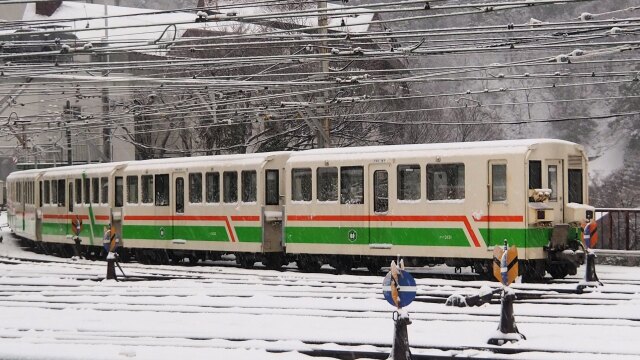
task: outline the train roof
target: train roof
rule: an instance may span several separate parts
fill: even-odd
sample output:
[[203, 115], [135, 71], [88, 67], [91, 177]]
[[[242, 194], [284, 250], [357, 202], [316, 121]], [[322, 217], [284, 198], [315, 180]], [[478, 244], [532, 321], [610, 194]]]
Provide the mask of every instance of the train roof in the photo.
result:
[[417, 151], [422, 155], [459, 156], [502, 153], [507, 154], [524, 153], [537, 145], [546, 144], [551, 144], [576, 147], [582, 147], [579, 145], [568, 141], [553, 139], [543, 139], [503, 140], [470, 142], [440, 143], [399, 145], [370, 146], [342, 148], [320, 149], [307, 150], [293, 153], [290, 157], [291, 161], [325, 160], [329, 157], [338, 157], [343, 158], [347, 155], [355, 155], [367, 157], [374, 157], [382, 154], [386, 157], [404, 157], [413, 155]]
[[8, 178], [17, 178], [28, 177], [43, 173], [47, 176], [51, 176], [62, 173], [71, 175], [80, 174], [84, 172], [91, 175], [102, 174], [107, 174], [117, 168], [158, 168], [165, 169], [169, 168], [184, 167], [186, 163], [192, 166], [204, 163], [208, 164], [232, 161], [234, 165], [243, 166], [258, 164], [267, 160], [268, 158], [278, 156], [287, 155], [291, 152], [266, 152], [264, 153], [218, 155], [157, 159], [90, 164], [57, 167], [55, 168], [33, 169], [15, 172], [10, 174]]

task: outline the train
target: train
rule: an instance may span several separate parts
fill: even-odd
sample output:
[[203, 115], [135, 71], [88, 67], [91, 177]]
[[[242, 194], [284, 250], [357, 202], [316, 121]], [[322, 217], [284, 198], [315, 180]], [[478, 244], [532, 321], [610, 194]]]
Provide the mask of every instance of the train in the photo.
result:
[[8, 221], [13, 232], [39, 251], [71, 257], [77, 244], [85, 256], [97, 257], [101, 252], [105, 230], [118, 234], [120, 258], [147, 264], [194, 263], [233, 254], [240, 267], [251, 268], [259, 261], [272, 270], [295, 261], [300, 271], [316, 271], [327, 264], [341, 272], [364, 267], [375, 273], [400, 255], [407, 266], [429, 266], [444, 264], [457, 268], [470, 267], [479, 274], [492, 274], [492, 250], [506, 242], [517, 247], [521, 272], [530, 279], [541, 279], [547, 272], [555, 279], [575, 273], [584, 260], [581, 224], [593, 218], [594, 208], [588, 205], [588, 160], [583, 146], [567, 141], [551, 139], [525, 139], [472, 142], [373, 146], [190, 157], [104, 163], [18, 171], [8, 175]]

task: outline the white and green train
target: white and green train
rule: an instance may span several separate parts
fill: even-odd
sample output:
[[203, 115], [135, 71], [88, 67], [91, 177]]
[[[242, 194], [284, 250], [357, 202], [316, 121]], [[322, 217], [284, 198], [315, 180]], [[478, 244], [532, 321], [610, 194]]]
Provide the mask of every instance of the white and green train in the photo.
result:
[[312, 271], [327, 263], [340, 270], [361, 267], [376, 270], [400, 254], [410, 265], [419, 266], [443, 263], [456, 267], [471, 266], [479, 273], [490, 272], [493, 247], [506, 241], [518, 247], [520, 260], [529, 273], [540, 277], [546, 269], [554, 278], [574, 274], [582, 260], [580, 223], [593, 217], [593, 208], [588, 205], [587, 159], [582, 146], [565, 141], [545, 139], [364, 147], [164, 159], [74, 166], [15, 172], [7, 178], [9, 223], [15, 233], [43, 251], [69, 255], [73, 253], [74, 235], [71, 224], [74, 219], [83, 220], [80, 236], [83, 252], [98, 254], [106, 227], [112, 225], [121, 238], [120, 256], [144, 263], [194, 262], [233, 253], [241, 266], [250, 267], [259, 260], [272, 269], [294, 260], [301, 270]]

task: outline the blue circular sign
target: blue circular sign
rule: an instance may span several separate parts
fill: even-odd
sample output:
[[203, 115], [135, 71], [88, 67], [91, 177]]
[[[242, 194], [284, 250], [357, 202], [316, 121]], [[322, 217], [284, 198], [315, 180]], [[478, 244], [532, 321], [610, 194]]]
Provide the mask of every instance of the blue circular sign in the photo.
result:
[[[383, 294], [385, 298], [391, 305], [399, 307], [404, 307], [410, 304], [415, 299], [416, 293], [416, 284], [415, 280], [411, 275], [411, 274], [404, 270], [399, 270], [397, 278], [397, 284], [390, 271], [385, 277], [383, 281]], [[394, 292], [396, 297], [398, 304], [394, 298]]]

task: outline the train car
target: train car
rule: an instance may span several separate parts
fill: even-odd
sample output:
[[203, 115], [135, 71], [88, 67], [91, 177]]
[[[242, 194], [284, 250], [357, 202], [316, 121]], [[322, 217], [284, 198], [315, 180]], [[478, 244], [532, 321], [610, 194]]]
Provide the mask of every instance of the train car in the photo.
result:
[[286, 171], [289, 185], [286, 194], [285, 244], [287, 253], [296, 260], [302, 269], [312, 271], [327, 263], [342, 270], [365, 265], [374, 271], [400, 254], [409, 265], [426, 265], [444, 263], [454, 267], [471, 266], [479, 273], [490, 274], [493, 247], [502, 245], [505, 240], [518, 247], [519, 258], [530, 276], [543, 276], [546, 269], [555, 278], [575, 274], [585, 255], [580, 250], [580, 222], [593, 216], [593, 208], [587, 205], [587, 158], [581, 146], [565, 141], [541, 139], [527, 140], [323, 149], [304, 151], [292, 154], [287, 162]]
[[215, 257], [227, 253], [235, 253], [237, 262], [244, 267], [252, 267], [256, 261], [261, 261], [269, 267], [280, 267], [285, 260], [281, 239], [282, 204], [281, 195], [284, 191], [282, 170], [289, 153], [281, 152], [145, 161], [130, 164], [118, 174], [123, 177], [125, 186], [125, 200], [123, 204], [116, 204], [116, 209], [122, 209], [121, 227], [124, 246], [136, 250], [135, 256], [142, 262], [166, 263], [170, 260], [178, 261], [185, 258], [192, 262], [211, 256]]
[[364, 265], [375, 271], [400, 254], [409, 265], [419, 266], [443, 263], [457, 267], [470, 266], [480, 273], [490, 273], [492, 249], [505, 241], [518, 247], [520, 260], [527, 274], [540, 277], [548, 270], [554, 278], [574, 274], [585, 256], [580, 250], [580, 223], [593, 216], [593, 208], [587, 205], [587, 159], [581, 146], [566, 141], [535, 139], [529, 140], [367, 147], [150, 160], [33, 170], [12, 173], [8, 178], [8, 215], [12, 230], [45, 251], [71, 255], [74, 241], [72, 221], [83, 222], [79, 237], [84, 253], [91, 256], [99, 255], [105, 230], [114, 228], [120, 239], [120, 253], [124, 259], [131, 257], [142, 263], [194, 262], [232, 253], [240, 265], [251, 268], [257, 260], [274, 269], [289, 261], [296, 261], [300, 269], [312, 271], [327, 263], [341, 271]]
[[85, 256], [96, 257], [101, 253], [104, 232], [113, 228], [117, 232], [121, 247], [119, 252], [125, 260], [132, 256], [142, 263], [167, 263], [187, 259], [191, 262], [226, 253], [233, 253], [240, 264], [249, 268], [258, 260], [270, 267], [280, 267], [285, 260], [281, 239], [283, 179], [282, 173], [288, 152], [270, 153], [167, 159], [74, 166], [16, 172], [9, 175], [8, 182], [11, 189], [9, 217], [10, 226], [18, 236], [32, 241], [34, 246], [40, 250], [67, 256], [73, 255], [75, 238], [71, 223], [75, 220], [82, 223], [79, 239]]

